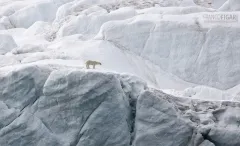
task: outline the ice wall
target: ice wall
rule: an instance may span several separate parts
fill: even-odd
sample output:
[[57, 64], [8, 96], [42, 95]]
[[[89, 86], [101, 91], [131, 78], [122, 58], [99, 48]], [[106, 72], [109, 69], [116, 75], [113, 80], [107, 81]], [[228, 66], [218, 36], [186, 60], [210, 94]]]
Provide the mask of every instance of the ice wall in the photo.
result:
[[240, 144], [239, 138], [240, 132], [238, 129], [240, 107], [239, 103], [229, 102], [213, 102], [174, 97], [157, 90], [149, 88], [141, 79], [133, 76], [107, 72], [87, 71], [74, 67], [48, 63], [49, 64], [32, 63], [32, 64], [10, 67], [0, 68], [1, 91], [0, 96], [0, 142], [1, 146], [31, 146], [35, 145], [48, 146], [100, 146], [110, 146], [114, 145], [125, 146], [144, 146], [146, 145], [155, 146], [160, 144], [166, 146], [235, 146]]
[[240, 64], [239, 53], [239, 41], [240, 33], [238, 23], [234, 26], [230, 27], [229, 24], [215, 25], [210, 26], [202, 24], [195, 19], [201, 15], [213, 13], [203, 13], [198, 15], [187, 15], [181, 16], [161, 15], [157, 14], [153, 15], [148, 14], [137, 16], [129, 20], [117, 21], [106, 23], [103, 25], [96, 39], [102, 39], [111, 42], [123, 50], [132, 52], [150, 61], [159, 66], [164, 70], [173, 74], [185, 80], [193, 83], [207, 85], [221, 89], [228, 89], [240, 83], [239, 68]]

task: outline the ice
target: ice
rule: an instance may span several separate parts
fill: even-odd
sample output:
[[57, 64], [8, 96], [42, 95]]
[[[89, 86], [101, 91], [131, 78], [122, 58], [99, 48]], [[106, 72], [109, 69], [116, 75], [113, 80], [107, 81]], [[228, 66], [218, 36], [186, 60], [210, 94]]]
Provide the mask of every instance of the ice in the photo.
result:
[[[183, 79], [183, 80], [198, 84], [202, 84], [221, 89], [228, 89], [238, 85], [240, 80], [238, 72], [239, 61], [237, 53], [239, 42], [239, 29], [237, 24], [231, 28], [225, 29], [226, 26], [203, 26], [199, 26], [194, 19], [194, 15], [189, 15], [188, 17], [179, 15], [178, 16], [174, 15], [170, 16], [156, 14], [149, 17], [151, 14], [144, 14], [133, 18], [130, 22], [127, 20], [117, 21], [106, 23], [102, 26], [98, 36], [95, 38], [106, 40], [114, 44], [124, 51], [128, 50], [136, 55], [148, 60], [162, 68], [162, 69], [175, 75]], [[228, 40], [233, 41], [233, 46], [229, 44]], [[231, 52], [237, 52], [232, 55]], [[229, 34], [227, 35], [221, 35], [223, 34]]]
[[[208, 102], [183, 98], [172, 97], [161, 92], [154, 90], [143, 92], [138, 99], [136, 109], [136, 117], [135, 126], [136, 130], [134, 142], [134, 145], [152, 145], [150, 146], [158, 145], [160, 142], [162, 145], [173, 146], [187, 145], [208, 146], [232, 146], [239, 145], [239, 140], [230, 137], [238, 137], [239, 130], [237, 130], [238, 124], [239, 114], [236, 113], [239, 112], [239, 103], [223, 102]], [[230, 141], [227, 139], [231, 139]]]
[[23, 45], [12, 50], [11, 53], [16, 54], [21, 54], [30, 53], [39, 52], [43, 52], [45, 50], [45, 46], [43, 45], [38, 45], [26, 44], [24, 45]]
[[57, 37], [62, 37], [77, 34], [81, 34], [87, 37], [91, 37], [90, 38], [94, 36], [99, 32], [100, 28], [105, 22], [115, 20], [122, 20], [130, 18], [134, 16], [135, 16], [136, 13], [134, 9], [130, 8], [124, 8], [117, 10], [108, 14], [104, 14], [95, 16], [90, 16], [80, 15], [74, 19], [73, 19], [68, 23], [62, 26], [58, 32], [57, 35]]
[[203, 142], [198, 146], [216, 146], [214, 144], [207, 140], [203, 141], [205, 142]]
[[240, 105], [238, 103], [226, 101], [225, 102], [197, 100], [170, 96], [158, 90], [149, 88], [147, 84], [139, 78], [126, 74], [119, 74], [108, 72], [102, 72], [91, 70], [86, 70], [66, 64], [64, 66], [60, 61], [54, 62], [47, 61], [9, 67], [0, 68], [1, 94], [0, 110], [2, 114], [0, 117], [0, 144], [4, 146], [18, 144], [27, 146], [38, 145], [46, 146], [49, 145], [86, 145], [95, 146], [99, 144], [108, 145], [116, 144], [121, 146], [134, 145], [156, 145], [159, 143], [171, 146], [192, 145], [203, 146], [207, 145], [234, 146], [240, 144], [239, 139], [234, 137], [238, 137], [239, 132], [238, 127]]
[[45, 21], [50, 22], [54, 20], [56, 12], [58, 7], [52, 3], [50, 2], [42, 2], [44, 3], [37, 4], [23, 8], [18, 11], [10, 16], [10, 19], [12, 23], [15, 27], [19, 27], [26, 28], [30, 27], [34, 22], [39, 21]]
[[17, 47], [17, 45], [12, 37], [12, 36], [5, 34], [0, 34], [0, 54], [6, 54], [6, 53], [11, 51], [13, 49]]
[[[71, 144], [78, 145], [86, 145], [91, 141], [91, 145], [96, 145], [100, 143], [107, 143], [111, 145], [115, 143], [119, 145], [126, 145], [130, 143], [130, 132], [129, 127], [130, 123], [129, 106], [128, 99], [121, 88], [120, 77], [116, 75], [107, 73], [81, 71], [64, 67], [47, 64], [49, 65], [31, 65], [20, 67], [12, 73], [8, 73], [2, 70], [1, 79], [2, 86], [1, 99], [4, 103], [8, 105], [7, 108], [3, 103], [2, 109], [6, 118], [10, 114], [19, 114], [19, 111], [13, 111], [14, 109], [22, 111], [14, 120], [9, 119], [9, 123], [3, 123], [0, 132], [1, 137], [0, 142], [1, 145], [7, 145], [6, 140], [8, 139], [10, 144], [19, 143], [20, 140], [22, 145], [33, 145], [33, 143], [43, 145], [67, 145]], [[136, 80], [131, 82], [125, 77], [123, 77], [130, 85], [135, 84]], [[20, 126], [20, 131], [26, 131], [21, 133], [14, 128]], [[17, 134], [13, 140], [8, 138], [13, 135]], [[88, 139], [90, 133], [92, 139]], [[87, 81], [91, 78], [92, 82]], [[104, 131], [103, 135], [99, 134]], [[80, 91], [77, 94], [76, 90]], [[116, 129], [114, 133], [113, 129]], [[6, 108], [8, 109], [5, 113]], [[102, 124], [102, 126], [97, 125]]]
[[184, 91], [178, 90], [170, 90], [168, 89], [162, 90], [166, 93], [176, 96], [180, 97], [184, 97], [196, 99], [210, 100], [214, 101], [218, 100], [229, 101], [233, 101], [238, 99], [234, 99], [238, 96], [232, 91], [225, 91], [214, 88], [209, 87], [205, 86], [196, 86], [194, 87], [190, 87], [183, 90]]
[[228, 0], [218, 9], [221, 11], [239, 11], [240, 9], [240, 4], [238, 0]]
[[1, 26], [0, 30], [10, 29], [14, 27], [13, 26], [10, 21], [8, 17], [4, 16], [0, 19], [0, 26]]
[[2, 67], [12, 65], [19, 64], [20, 63], [18, 59], [13, 56], [10, 56], [0, 55], [0, 67]]
[[[227, 15], [239, 16], [239, 2], [235, 0], [0, 0], [0, 129], [0, 146], [7, 146], [236, 146], [240, 145], [239, 137], [240, 87], [240, 40], [239, 21], [208, 22], [206, 16]], [[102, 65], [96, 65], [96, 69], [85, 69], [87, 60], [99, 61]]]

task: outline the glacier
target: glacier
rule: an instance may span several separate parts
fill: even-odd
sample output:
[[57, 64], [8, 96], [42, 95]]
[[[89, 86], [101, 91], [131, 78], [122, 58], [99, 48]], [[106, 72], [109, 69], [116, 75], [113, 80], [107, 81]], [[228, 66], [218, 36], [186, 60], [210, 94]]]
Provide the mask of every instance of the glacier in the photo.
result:
[[[240, 132], [239, 128], [240, 120], [240, 61], [239, 57], [240, 39], [240, 21], [222, 22], [206, 22], [206, 16], [219, 15], [234, 15], [239, 20], [240, 1], [236, 0], [0, 0], [0, 132], [0, 146], [240, 146]], [[96, 66], [96, 70], [86, 68], [84, 63], [88, 60], [100, 61], [102, 65]]]
[[205, 101], [196, 99], [182, 98], [169, 95], [159, 90], [149, 87], [146, 82], [139, 78], [128, 74], [118, 74], [110, 72], [89, 71], [73, 66], [67, 66], [57, 63], [33, 63], [26, 65], [19, 66], [16, 68], [8, 67], [0, 69], [1, 89], [1, 93], [0, 139], [0, 145], [9, 145], [30, 146], [34, 145], [49, 146], [76, 146], [116, 145], [123, 146], [131, 145], [142, 146], [151, 145], [180, 146], [184, 145], [195, 146], [208, 146], [212, 145], [225, 146], [236, 146], [240, 144], [239, 135], [239, 115], [240, 105], [238, 102], [224, 101]]

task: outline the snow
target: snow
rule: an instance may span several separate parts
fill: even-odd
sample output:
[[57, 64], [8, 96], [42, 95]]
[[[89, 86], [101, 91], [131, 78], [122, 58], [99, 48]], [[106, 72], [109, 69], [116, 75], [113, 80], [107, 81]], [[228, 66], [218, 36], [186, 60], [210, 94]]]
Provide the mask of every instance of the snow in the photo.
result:
[[117, 10], [108, 14], [99, 15], [95, 16], [88, 16], [80, 15], [74, 19], [73, 19], [68, 23], [62, 26], [58, 32], [57, 35], [57, 37], [62, 37], [75, 34], [81, 34], [86, 36], [87, 37], [95, 36], [98, 31], [99, 31], [101, 26], [106, 22], [112, 20], [121, 20], [133, 17], [136, 13], [133, 8], [123, 8], [118, 10]]
[[12, 23], [15, 27], [27, 28], [31, 26], [34, 22], [39, 21], [45, 21], [49, 22], [53, 21], [55, 17], [55, 13], [56, 13], [58, 7], [57, 6], [50, 2], [42, 2], [44, 3], [40, 3], [30, 6], [26, 7], [16, 12], [9, 17]]
[[[229, 102], [207, 101], [175, 97], [166, 94], [158, 90], [152, 89], [140, 78], [126, 74], [120, 74], [116, 73], [82, 69], [69, 63], [63, 65], [60, 60], [56, 62], [46, 61], [44, 61], [14, 66], [7, 66], [0, 69], [1, 90], [0, 95], [0, 109], [2, 113], [0, 117], [0, 144], [4, 146], [9, 144], [20, 143], [27, 146], [36, 145], [34, 144], [45, 146], [49, 144], [62, 146], [71, 144], [78, 145], [86, 145], [95, 146], [102, 142], [111, 145], [116, 143], [121, 146], [132, 145], [155, 145], [160, 142], [165, 145], [171, 145], [175, 142], [178, 145], [213, 145], [217, 144], [221, 146], [226, 145], [226, 141], [232, 137], [237, 137], [239, 133], [238, 126], [238, 115], [240, 107], [239, 103]], [[240, 144], [239, 138], [237, 138], [227, 143], [231, 146]]]
[[10, 21], [8, 17], [4, 16], [0, 19], [0, 26], [1, 26], [0, 30], [10, 29], [14, 27], [13, 26]]
[[158, 91], [154, 90], [147, 90], [141, 94], [137, 101], [136, 112], [136, 118], [135, 125], [136, 131], [133, 144], [136, 145], [156, 145], [160, 143], [164, 145], [197, 145], [203, 146], [201, 145], [213, 146], [217, 145], [222, 146], [230, 146], [239, 145], [239, 140], [235, 139], [229, 140], [232, 137], [238, 137], [239, 132], [237, 122], [239, 118], [239, 103], [227, 102], [214, 102], [195, 100], [183, 98], [173, 97]]
[[[96, 38], [106, 40], [118, 46], [122, 50], [127, 50], [143, 58], [148, 60], [162, 68], [164, 70], [173, 74], [186, 81], [198, 84], [202, 84], [221, 89], [227, 89], [239, 84], [240, 79], [238, 73], [239, 59], [238, 55], [239, 39], [239, 30], [238, 23], [233, 24], [232, 27], [226, 26], [227, 24], [211, 26], [206, 25], [200, 26], [195, 21], [194, 15], [174, 15], [170, 16], [157, 14], [153, 15], [147, 14], [134, 17], [129, 23], [129, 20], [117, 21], [105, 23], [101, 28], [100, 32]], [[228, 39], [229, 41], [230, 39], [233, 45], [229, 45]], [[236, 52], [233, 55], [232, 52]], [[218, 65], [219, 62], [222, 65]]]
[[212, 88], [204, 86], [194, 86], [196, 87], [192, 87], [186, 88], [186, 89], [182, 91], [171, 89], [167, 89], [163, 90], [164, 92], [175, 96], [182, 97], [186, 97], [194, 99], [199, 99], [215, 101], [221, 100], [230, 101], [234, 101], [236, 96], [237, 95], [232, 92], [219, 90], [219, 89]]
[[[76, 65], [84, 67], [84, 62], [88, 60], [98, 60], [104, 64], [96, 67], [101, 71], [105, 70], [136, 75], [147, 81], [148, 84], [155, 88], [159, 88], [168, 91], [184, 92], [186, 88], [202, 85], [206, 90], [217, 90], [214, 94], [209, 92], [196, 91], [199, 95], [193, 97], [208, 100], [231, 100], [236, 94], [229, 91], [229, 98], [220, 93], [239, 84], [238, 67], [238, 29], [239, 23], [206, 23], [203, 15], [220, 14], [232, 14], [239, 15], [239, 12], [217, 12], [216, 5], [220, 5], [224, 3], [223, 1], [212, 1], [213, 8], [201, 7], [209, 1], [199, 2], [189, 0], [179, 1], [149, 1], [145, 0], [139, 1], [128, 0], [122, 1], [102, 1], [98, 0], [90, 1], [83, 0], [79, 1], [69, 0], [55, 1], [57, 0], [48, 0], [42, 1], [37, 0], [33, 1], [23, 1], [21, 5], [19, 1], [11, 2], [7, 1], [0, 4], [4, 7], [14, 9], [11, 13], [5, 13], [6, 9], [1, 10], [3, 16], [0, 22], [1, 33], [12, 36], [16, 45], [12, 47], [6, 53], [12, 59], [17, 61], [10, 61], [12, 65], [19, 62], [24, 63], [52, 60], [62, 60], [66, 62], [73, 60]], [[232, 40], [232, 45], [227, 43], [228, 40]], [[235, 62], [234, 66], [230, 65]], [[186, 94], [178, 94], [182, 96]], [[170, 92], [175, 95], [176, 93]]]
[[19, 63], [18, 59], [13, 57], [2, 55], [0, 55], [0, 67], [2, 67], [12, 65], [19, 64]]
[[227, 0], [213, 0], [212, 5], [213, 8], [217, 9], [221, 7]]
[[190, 6], [188, 7], [154, 7], [138, 10], [138, 13], [141, 14], [161, 14], [165, 15], [169, 14], [170, 16], [170, 14], [174, 15], [185, 14], [197, 13], [202, 12], [214, 12], [217, 10], [208, 8], [197, 6]]
[[218, 9], [221, 11], [240, 11], [240, 4], [238, 0], [228, 0]]
[[9, 52], [16, 47], [17, 47], [17, 45], [12, 37], [12, 36], [4, 34], [0, 34], [0, 54], [7, 54], [5, 53]]
[[[0, 110], [0, 146], [31, 146], [35, 145], [46, 146], [66, 146], [70, 145], [85, 146], [108, 145], [131, 146], [153, 146], [161, 144], [167, 146], [187, 145], [192, 146], [233, 146], [240, 145], [238, 127], [239, 123], [240, 79], [240, 49], [239, 1], [233, 0], [121, 0], [1, 0], [0, 5]], [[212, 16], [225, 16], [233, 14], [236, 21], [225, 20], [209, 21]], [[89, 60], [99, 61], [103, 65], [96, 65], [96, 69], [86, 69], [85, 62]]]
[[18, 47], [12, 50], [11, 53], [16, 54], [33, 53], [36, 52], [43, 52], [44, 50], [44, 45], [39, 45], [25, 44], [25, 45]]
[[[42, 65], [36, 64], [38, 65], [25, 65], [13, 70], [13, 72], [6, 73], [4, 70], [1, 70], [1, 96], [1, 101], [5, 102], [1, 104], [1, 111], [3, 111], [6, 119], [5, 123], [1, 123], [1, 129], [0, 133], [1, 137], [0, 142], [1, 145], [7, 145], [6, 140], [9, 139], [10, 144], [21, 140], [22, 144], [27, 145], [33, 145], [32, 142], [42, 145], [49, 143], [52, 145], [58, 144], [63, 145], [71, 143], [76, 143], [85, 144], [89, 142], [88, 136], [94, 134], [93, 145], [100, 143], [110, 138], [112, 140], [107, 141], [107, 143], [118, 143], [122, 145], [129, 144], [130, 139], [128, 125], [129, 117], [129, 105], [122, 89], [119, 79], [114, 74], [95, 72], [81, 71], [74, 69], [59, 67], [50, 64]], [[136, 80], [131, 81], [124, 75], [124, 80], [129, 80], [129, 84], [135, 84]], [[18, 130], [25, 131], [21, 133], [13, 129], [18, 126], [22, 127]], [[29, 139], [24, 137], [29, 133], [34, 132], [28, 136], [34, 141], [29, 142]], [[99, 138], [99, 133], [103, 130], [105, 134]], [[9, 138], [14, 134], [18, 135], [13, 139]], [[119, 136], [117, 140], [115, 136], [111, 138], [113, 134]], [[94, 82], [88, 82], [89, 78], [91, 78]], [[99, 123], [107, 123], [99, 127]], [[65, 106], [67, 100], [70, 106]], [[88, 134], [84, 132], [87, 131], [93, 131]], [[93, 89], [96, 91], [88, 93]], [[75, 95], [69, 98], [68, 95], [74, 95]], [[113, 121], [111, 117], [116, 117]], [[43, 141], [38, 141], [40, 137]], [[66, 81], [65, 79], [66, 75], [68, 76]], [[111, 131], [116, 128], [115, 132]], [[75, 79], [76, 83], [72, 83]], [[101, 115], [105, 112], [105, 116]], [[65, 115], [64, 119], [61, 115]], [[75, 122], [77, 118], [79, 122]], [[75, 93], [77, 89], [79, 92]], [[57, 112], [51, 112], [55, 110]], [[63, 135], [69, 135], [66, 137]], [[32, 111], [34, 115], [31, 114]]]

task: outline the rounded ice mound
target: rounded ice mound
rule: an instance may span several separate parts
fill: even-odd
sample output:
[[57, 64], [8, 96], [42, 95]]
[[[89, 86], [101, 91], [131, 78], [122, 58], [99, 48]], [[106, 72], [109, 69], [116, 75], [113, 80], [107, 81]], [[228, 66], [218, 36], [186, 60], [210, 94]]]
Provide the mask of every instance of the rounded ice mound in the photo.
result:
[[96, 8], [91, 11], [98, 11], [100, 10], [105, 11], [103, 10], [107, 11], [105, 9], [98, 6], [96, 4], [92, 6], [84, 2], [79, 2], [73, 1], [75, 2], [70, 2], [63, 5], [59, 7], [59, 8], [56, 15], [56, 20], [54, 21], [58, 21], [65, 18], [67, 16], [72, 15], [76, 15], [80, 14], [84, 11], [88, 9], [92, 9], [92, 7], [97, 7], [97, 10]]
[[92, 7], [91, 7], [83, 11], [82, 10], [82, 14], [87, 15], [96, 15], [107, 14], [108, 13], [107, 10], [106, 10], [103, 8], [98, 6], [94, 6]]
[[56, 13], [56, 20], [54, 21], [58, 21], [62, 19], [71, 13], [72, 7], [74, 3], [72, 2], [68, 3], [67, 3], [59, 7]]
[[43, 21], [50, 22], [54, 20], [55, 19], [55, 15], [57, 11], [58, 8], [57, 5], [52, 2], [41, 2], [43, 3], [39, 3], [32, 5], [31, 5], [22, 9], [18, 11], [12, 15], [11, 14], [10, 19], [14, 26], [19, 27], [27, 28], [31, 26], [31, 25], [37, 21]]
[[76, 4], [72, 2], [70, 3], [65, 4], [60, 7], [59, 8], [56, 15], [56, 19], [54, 20], [53, 24], [57, 24], [58, 28], [59, 28], [65, 24], [72, 20], [77, 16], [80, 15], [84, 15], [88, 16], [93, 15], [101, 15], [109, 13], [104, 9], [101, 7], [97, 6], [93, 6], [88, 8], [88, 6], [80, 5], [79, 4], [79, 8], [77, 4]]
[[6, 54], [6, 53], [11, 51], [13, 48], [17, 47], [17, 45], [14, 40], [12, 36], [4, 34], [0, 34], [0, 54]]
[[80, 15], [66, 24], [62, 26], [59, 30], [57, 34], [57, 37], [60, 38], [66, 36], [77, 34], [81, 34], [85, 35], [90, 38], [90, 37], [94, 37], [99, 31], [102, 25], [107, 22], [109, 21], [118, 20], [122, 20], [130, 18], [135, 16], [136, 15], [136, 11], [132, 8], [122, 8], [115, 11], [113, 11], [110, 13], [105, 14], [96, 16], [90, 16]]
[[21, 2], [23, 1], [19, 2], [15, 1], [9, 4], [7, 4], [5, 5], [0, 7], [0, 17], [3, 16], [9, 16], [13, 14], [17, 11], [21, 9], [26, 6], [27, 6], [27, 3]]

